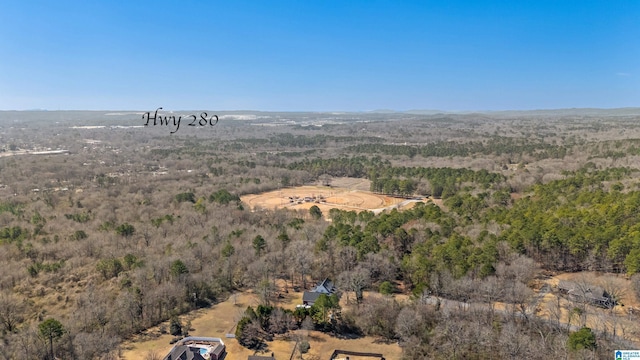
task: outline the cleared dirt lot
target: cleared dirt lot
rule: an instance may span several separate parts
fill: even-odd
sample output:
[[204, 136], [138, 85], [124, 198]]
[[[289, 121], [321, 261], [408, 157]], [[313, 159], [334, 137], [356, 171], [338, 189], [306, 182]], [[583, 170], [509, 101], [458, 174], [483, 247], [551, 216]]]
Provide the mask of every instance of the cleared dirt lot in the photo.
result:
[[300, 186], [302, 187], [289, 188], [258, 194], [246, 195], [241, 197], [241, 200], [250, 206], [252, 210], [261, 209], [270, 209], [285, 208], [297, 210], [307, 210], [314, 205], [318, 206], [323, 213], [327, 214], [331, 208], [336, 208], [349, 211], [353, 210], [357, 211], [383, 209], [402, 202], [403, 199], [386, 196], [372, 193], [368, 191], [339, 187], [315, 186]]

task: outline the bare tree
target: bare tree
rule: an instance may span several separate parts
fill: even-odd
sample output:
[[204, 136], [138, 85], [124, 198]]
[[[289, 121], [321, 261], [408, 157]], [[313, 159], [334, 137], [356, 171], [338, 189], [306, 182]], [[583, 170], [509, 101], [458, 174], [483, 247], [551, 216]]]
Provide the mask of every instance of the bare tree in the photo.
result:
[[357, 311], [356, 323], [368, 335], [380, 336], [388, 340], [392, 340], [396, 337], [397, 317], [401, 310], [400, 305], [393, 299], [389, 298], [369, 297]]
[[516, 282], [509, 291], [509, 301], [511, 302], [514, 309], [514, 315], [517, 311], [525, 321], [528, 321], [530, 316], [534, 314], [535, 305], [533, 295], [533, 291], [521, 282]]
[[296, 325], [295, 320], [291, 314], [285, 312], [280, 308], [276, 308], [273, 312], [270, 317], [269, 332], [276, 334], [281, 334], [285, 333], [289, 330], [294, 329]]
[[353, 270], [357, 264], [357, 251], [354, 247], [350, 246], [346, 246], [339, 249], [337, 256], [337, 262], [336, 266], [338, 272], [341, 272]]
[[256, 284], [256, 293], [258, 294], [261, 304], [269, 306], [273, 294], [276, 290], [275, 285], [267, 279], [264, 278]]
[[371, 275], [372, 282], [394, 281], [396, 278], [397, 266], [391, 262], [392, 255], [382, 250], [380, 253], [367, 253], [362, 263], [364, 267], [368, 268]]
[[628, 295], [627, 290], [624, 283], [619, 279], [611, 277], [605, 277], [605, 280], [601, 284], [602, 288], [604, 289], [605, 295], [611, 299], [611, 303], [607, 310], [609, 314], [608, 318], [612, 328], [612, 334], [615, 338], [618, 332], [619, 318], [615, 313], [616, 305], [623, 305], [623, 299]]
[[23, 354], [25, 359], [34, 359], [39, 358], [41, 359], [45, 357], [47, 352], [46, 348], [46, 344], [41, 336], [40, 337], [37, 330], [34, 326], [30, 326], [30, 327], [23, 331], [21, 333], [15, 340], [20, 344], [20, 349]]
[[395, 333], [404, 343], [409, 343], [413, 337], [422, 338], [426, 337], [431, 329], [437, 324], [439, 315], [435, 309], [431, 306], [417, 304], [413, 306], [406, 306], [401, 309], [397, 316], [395, 327]]
[[0, 294], [0, 325], [2, 325], [3, 332], [12, 332], [16, 331], [18, 326], [23, 320], [23, 316], [25, 308], [24, 302], [23, 302], [16, 296], [12, 294]]
[[322, 186], [331, 186], [332, 179], [331, 175], [327, 174], [323, 174], [319, 176], [319, 180], [321, 181]]
[[120, 340], [116, 337], [108, 335], [102, 335], [98, 333], [89, 333], [81, 332], [75, 336], [73, 340], [74, 350], [78, 357], [84, 359], [92, 359], [104, 354], [108, 353], [116, 349], [119, 344]]
[[631, 281], [633, 290], [638, 298], [640, 298], [640, 273], [636, 273], [631, 277]]
[[554, 323], [559, 330], [561, 326], [562, 312], [561, 297], [555, 295], [553, 301], [547, 302], [546, 307], [549, 313], [550, 318]]
[[531, 259], [523, 255], [517, 254], [508, 264], [500, 263], [496, 266], [496, 276], [526, 284], [532, 279], [537, 269], [535, 262]]
[[504, 358], [512, 359], [523, 358], [527, 353], [527, 349], [526, 344], [530, 342], [530, 341], [513, 322], [507, 322], [501, 330], [499, 340], [500, 352], [503, 354]]
[[286, 251], [287, 262], [292, 266], [292, 271], [300, 274], [303, 289], [306, 289], [306, 276], [312, 267], [313, 263], [313, 255], [308, 242], [301, 240], [297, 240], [290, 244]]
[[490, 276], [483, 280], [479, 287], [479, 294], [484, 301], [484, 302], [488, 304], [491, 312], [491, 316], [493, 316], [495, 307], [495, 302], [502, 297], [503, 293], [503, 289], [502, 285], [499, 281], [495, 276]]
[[429, 284], [429, 288], [433, 291], [434, 295], [441, 296], [446, 293], [449, 289], [450, 285], [454, 280], [452, 274], [447, 270], [442, 271], [435, 271], [431, 273], [429, 280], [430, 280]]
[[368, 269], [358, 266], [354, 270], [350, 271], [345, 271], [341, 273], [338, 277], [338, 283], [339, 287], [346, 291], [350, 291], [354, 292], [356, 297], [356, 301], [359, 305], [363, 298], [363, 290], [370, 285], [371, 281], [371, 277]]

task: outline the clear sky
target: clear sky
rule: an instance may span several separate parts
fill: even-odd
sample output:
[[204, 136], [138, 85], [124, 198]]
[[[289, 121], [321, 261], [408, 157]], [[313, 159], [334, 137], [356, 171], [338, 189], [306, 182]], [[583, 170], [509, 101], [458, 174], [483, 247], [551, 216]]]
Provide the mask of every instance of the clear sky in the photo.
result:
[[152, 110], [158, 107], [175, 110], [209, 110], [362, 111], [381, 109], [499, 110], [586, 107], [640, 107], [640, 0], [626, 0], [394, 1], [314, 0], [286, 1], [125, 1], [3, 1], [0, 18], [0, 109], [101, 110]]

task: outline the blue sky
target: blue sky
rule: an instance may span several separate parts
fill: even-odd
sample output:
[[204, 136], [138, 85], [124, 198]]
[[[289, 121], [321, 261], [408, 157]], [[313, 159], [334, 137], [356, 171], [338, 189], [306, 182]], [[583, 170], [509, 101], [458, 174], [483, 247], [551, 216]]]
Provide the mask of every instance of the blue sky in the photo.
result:
[[29, 109], [152, 110], [161, 106], [167, 109], [322, 111], [364, 111], [378, 109], [504, 110], [585, 107], [606, 108], [640, 106], [640, 0], [401, 1], [263, 1], [24, 1], [3, 3], [0, 25], [0, 109]]

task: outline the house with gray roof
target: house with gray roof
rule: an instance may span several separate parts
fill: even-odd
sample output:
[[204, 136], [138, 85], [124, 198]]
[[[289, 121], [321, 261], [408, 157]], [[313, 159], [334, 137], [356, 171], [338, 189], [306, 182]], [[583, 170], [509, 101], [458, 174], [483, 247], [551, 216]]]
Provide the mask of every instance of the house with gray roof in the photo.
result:
[[332, 281], [327, 278], [320, 283], [316, 286], [310, 291], [305, 291], [302, 298], [303, 306], [313, 306], [313, 305], [320, 295], [324, 294], [329, 295], [335, 293], [336, 289]]

